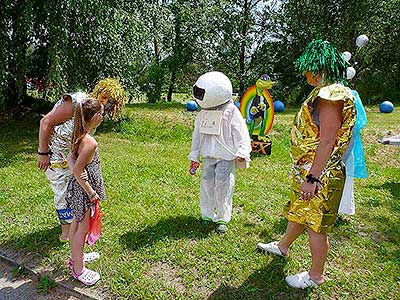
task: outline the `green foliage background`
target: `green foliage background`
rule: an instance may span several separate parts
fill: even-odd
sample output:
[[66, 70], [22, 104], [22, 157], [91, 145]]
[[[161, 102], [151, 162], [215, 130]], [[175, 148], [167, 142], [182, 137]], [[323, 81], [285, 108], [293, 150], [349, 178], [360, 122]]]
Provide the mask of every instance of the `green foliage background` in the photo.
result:
[[[37, 78], [45, 82], [45, 89], [39, 96], [45, 99], [56, 100], [61, 92], [80, 89], [89, 91], [100, 77], [111, 76], [120, 78], [129, 92], [131, 100], [135, 100], [144, 94], [149, 102], [171, 101], [173, 92], [190, 92], [190, 87], [201, 73], [212, 70], [224, 71], [231, 79], [239, 95], [263, 73], [268, 73], [278, 84], [274, 87], [273, 95], [287, 103], [298, 103], [306, 92], [300, 78], [294, 72], [294, 62], [306, 45], [314, 38], [327, 39], [340, 50], [352, 52], [357, 73], [356, 77], [350, 84], [359, 91], [364, 102], [376, 104], [386, 99], [399, 104], [400, 84], [400, 0], [375, 1], [371, 0], [322, 0], [317, 2], [309, 0], [200, 0], [196, 1], [178, 0], [137, 1], [119, 0], [58, 0], [50, 1], [28, 0], [2, 0], [0, 14], [0, 93], [1, 109], [6, 110], [26, 102], [26, 78]], [[355, 49], [355, 39], [359, 34], [366, 34], [370, 39], [369, 45], [359, 50]]]

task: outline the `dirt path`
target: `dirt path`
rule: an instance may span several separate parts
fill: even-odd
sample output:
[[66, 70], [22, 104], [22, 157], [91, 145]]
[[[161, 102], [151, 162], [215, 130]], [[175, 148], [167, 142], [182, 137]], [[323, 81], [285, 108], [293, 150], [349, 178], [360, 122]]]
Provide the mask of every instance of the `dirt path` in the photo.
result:
[[56, 289], [45, 295], [38, 294], [36, 290], [37, 282], [32, 280], [27, 276], [20, 276], [16, 278], [12, 275], [12, 267], [0, 261], [0, 299], [3, 300], [79, 300], [78, 298], [71, 296], [66, 293], [62, 293]]

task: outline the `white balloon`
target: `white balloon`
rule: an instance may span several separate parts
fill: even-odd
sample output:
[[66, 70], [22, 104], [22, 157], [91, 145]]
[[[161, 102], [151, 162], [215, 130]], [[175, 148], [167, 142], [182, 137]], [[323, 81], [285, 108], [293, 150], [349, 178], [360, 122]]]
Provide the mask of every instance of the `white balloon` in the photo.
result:
[[345, 61], [348, 62], [349, 62], [352, 56], [352, 54], [350, 52], [346, 51], [342, 53], [342, 55]]
[[363, 35], [358, 36], [356, 40], [356, 45], [360, 48], [364, 46], [368, 43], [369, 39], [366, 35], [363, 34]]
[[350, 80], [356, 75], [356, 70], [352, 67], [348, 67], [346, 70], [346, 78]]

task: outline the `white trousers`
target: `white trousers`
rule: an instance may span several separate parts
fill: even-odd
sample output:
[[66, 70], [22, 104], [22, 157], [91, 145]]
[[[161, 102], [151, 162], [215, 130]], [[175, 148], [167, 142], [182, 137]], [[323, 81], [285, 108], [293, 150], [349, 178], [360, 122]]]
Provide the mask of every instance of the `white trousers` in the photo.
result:
[[202, 175], [200, 187], [200, 207], [202, 218], [209, 218], [216, 222], [220, 221], [229, 222], [231, 218], [232, 208], [232, 200], [235, 182], [235, 160], [230, 161], [211, 158], [207, 158], [203, 158], [202, 167]]
[[68, 208], [67, 204], [65, 200], [66, 192], [69, 182], [72, 176], [71, 171], [67, 168], [48, 168], [46, 171], [46, 175], [51, 185], [52, 189], [54, 193], [54, 204], [61, 224], [68, 224], [72, 223], [73, 214], [72, 213], [72, 209]]
[[355, 213], [354, 191], [354, 178], [352, 177], [346, 177], [344, 187], [340, 204], [338, 212], [340, 214], [350, 215], [354, 215]]

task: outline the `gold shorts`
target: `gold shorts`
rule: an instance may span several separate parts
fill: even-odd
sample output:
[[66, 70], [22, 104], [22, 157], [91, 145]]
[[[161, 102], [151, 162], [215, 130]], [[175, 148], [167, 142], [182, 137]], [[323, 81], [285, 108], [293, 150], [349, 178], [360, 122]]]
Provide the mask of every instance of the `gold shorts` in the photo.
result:
[[[329, 170], [321, 179], [322, 187], [315, 196], [308, 201], [304, 201], [301, 197], [301, 183], [298, 178], [300, 176], [293, 176], [290, 199], [284, 209], [284, 215], [288, 220], [305, 226], [318, 233], [326, 233], [331, 231], [336, 220], [345, 181], [345, 171], [342, 163], [338, 168]], [[304, 174], [300, 174], [301, 178], [305, 178], [307, 172], [304, 169]]]

